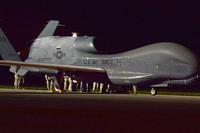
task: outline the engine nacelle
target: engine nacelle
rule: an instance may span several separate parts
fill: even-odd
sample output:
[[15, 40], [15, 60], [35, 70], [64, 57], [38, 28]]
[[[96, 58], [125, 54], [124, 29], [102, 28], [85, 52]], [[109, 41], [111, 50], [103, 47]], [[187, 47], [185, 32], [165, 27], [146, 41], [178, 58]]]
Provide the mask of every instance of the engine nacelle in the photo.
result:
[[75, 40], [74, 44], [74, 48], [82, 52], [95, 53], [99, 52], [98, 51], [95, 47], [95, 37], [92, 37], [85, 36], [81, 37], [77, 37]]

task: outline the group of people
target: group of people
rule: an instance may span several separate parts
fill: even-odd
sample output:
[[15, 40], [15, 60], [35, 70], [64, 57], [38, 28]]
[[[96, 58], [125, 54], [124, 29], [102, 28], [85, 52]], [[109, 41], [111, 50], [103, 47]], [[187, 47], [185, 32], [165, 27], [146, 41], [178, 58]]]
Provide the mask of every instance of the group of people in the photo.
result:
[[[58, 92], [63, 93], [61, 92], [66, 92], [70, 93], [75, 90], [79, 91], [80, 93], [83, 92], [101, 93], [103, 93], [103, 90], [105, 87], [103, 83], [93, 82], [92, 87], [93, 88], [89, 88], [89, 83], [84, 83], [86, 82], [80, 81], [79, 83], [71, 78], [70, 76], [64, 75], [63, 78], [64, 79], [63, 82], [63, 87], [60, 87], [58, 83], [57, 82], [56, 77], [50, 76], [49, 77], [46, 73], [45, 77], [46, 81], [46, 85], [47, 89], [51, 92]], [[110, 87], [109, 83], [106, 87], [106, 89], [107, 91]]]
[[93, 86], [92, 91], [94, 93], [102, 93], [103, 91], [104, 84], [103, 83], [93, 82]]
[[[71, 93], [72, 91], [77, 90], [81, 93], [82, 92], [102, 93], [104, 92], [102, 91], [106, 91], [106, 92], [110, 89], [110, 85], [108, 83], [106, 87], [103, 83], [93, 82], [92, 84], [86, 83], [82, 81], [79, 83], [71, 78], [70, 76], [64, 75], [63, 78], [63, 86], [61, 87], [58, 82], [55, 76], [50, 76], [46, 74], [45, 73], [46, 86], [49, 91], [53, 93], [56, 92], [60, 93], [65, 92]], [[24, 84], [24, 76], [20, 75], [17, 72], [14, 76], [14, 88], [16, 89], [20, 89], [22, 84]], [[89, 86], [92, 85], [92, 87]]]
[[46, 74], [45, 73], [46, 85], [47, 89], [51, 92], [72, 92], [72, 81], [71, 77], [67, 76], [64, 76], [64, 84], [63, 89], [60, 89], [59, 83], [57, 83], [56, 77], [50, 76], [49, 76]]

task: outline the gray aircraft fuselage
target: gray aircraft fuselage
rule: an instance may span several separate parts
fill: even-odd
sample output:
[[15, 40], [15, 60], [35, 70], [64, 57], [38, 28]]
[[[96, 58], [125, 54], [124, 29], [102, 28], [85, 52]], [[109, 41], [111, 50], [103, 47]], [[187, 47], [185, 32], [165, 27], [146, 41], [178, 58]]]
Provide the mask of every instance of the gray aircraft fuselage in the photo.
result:
[[[101, 68], [105, 70], [107, 77], [111, 83], [115, 84], [124, 85], [134, 85], [146, 83], [149, 85], [161, 84], [163, 83], [167, 84], [173, 81], [179, 81], [180, 84], [185, 84], [189, 80], [194, 79], [197, 75], [197, 70], [198, 64], [195, 55], [191, 51], [184, 47], [178, 44], [174, 43], [166, 42], [158, 43], [146, 46], [125, 52], [120, 53], [116, 54], [100, 54], [95, 47], [94, 42], [94, 37], [83, 36], [81, 37], [58, 37], [54, 36], [52, 37], [37, 38], [33, 44], [32, 44], [28, 58], [27, 57], [26, 62], [35, 63], [57, 64], [79, 66], [85, 66], [89, 68]], [[48, 72], [57, 73], [57, 71], [54, 71], [40, 68], [38, 72]], [[30, 69], [30, 71], [35, 71], [34, 69]]]

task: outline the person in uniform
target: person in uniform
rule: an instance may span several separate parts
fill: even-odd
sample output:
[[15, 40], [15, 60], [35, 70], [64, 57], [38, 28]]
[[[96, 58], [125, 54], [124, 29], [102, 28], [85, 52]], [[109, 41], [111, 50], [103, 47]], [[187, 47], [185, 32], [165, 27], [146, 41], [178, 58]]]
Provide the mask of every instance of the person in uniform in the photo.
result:
[[88, 94], [89, 90], [89, 83], [85, 83], [86, 91]]
[[22, 76], [17, 73], [15, 73], [14, 78], [15, 78], [14, 83], [14, 88], [16, 89], [20, 89], [20, 86], [23, 76]]
[[110, 84], [107, 84], [106, 91], [106, 93], [109, 93], [111, 91], [110, 88]]
[[18, 73], [15, 73], [14, 76], [14, 88], [17, 89], [18, 87], [17, 88], [18, 84]]
[[48, 77], [50, 78], [50, 84], [49, 88], [50, 92], [52, 92], [53, 94], [54, 90], [54, 79], [52, 77]]
[[92, 93], [95, 93], [96, 88], [96, 84], [98, 83], [94, 82], [93, 83]]
[[73, 82], [72, 84], [72, 78], [70, 76], [68, 79], [69, 82], [67, 83], [69, 83], [68, 88], [68, 92], [72, 92], [72, 86]]
[[96, 88], [95, 92], [98, 93], [99, 91], [99, 84], [100, 83], [96, 82], [96, 87], [94, 88]]
[[17, 88], [20, 89], [22, 84], [24, 84], [24, 76], [20, 75], [18, 75]]
[[100, 82], [99, 93], [102, 93], [104, 85], [105, 84], [101, 83]]
[[68, 91], [67, 87], [69, 86], [68, 79], [69, 81], [69, 76], [65, 75], [64, 78], [64, 85], [63, 89], [66, 93]]
[[80, 93], [84, 91], [83, 82], [84, 81], [80, 81], [79, 87], [79, 91]]
[[50, 89], [50, 77], [46, 74], [45, 73], [46, 86], [49, 91]]

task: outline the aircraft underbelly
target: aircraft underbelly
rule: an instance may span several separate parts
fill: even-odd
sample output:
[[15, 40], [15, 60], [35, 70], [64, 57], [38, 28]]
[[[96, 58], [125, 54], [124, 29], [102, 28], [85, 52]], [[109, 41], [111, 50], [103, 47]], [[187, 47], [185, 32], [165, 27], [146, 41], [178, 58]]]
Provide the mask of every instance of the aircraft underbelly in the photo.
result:
[[147, 81], [151, 79], [153, 75], [149, 73], [145, 73], [133, 72], [128, 72], [122, 71], [120, 72], [121, 71], [113, 73], [111, 72], [107, 72], [108, 76], [110, 80], [113, 84], [138, 84], [138, 83]]

